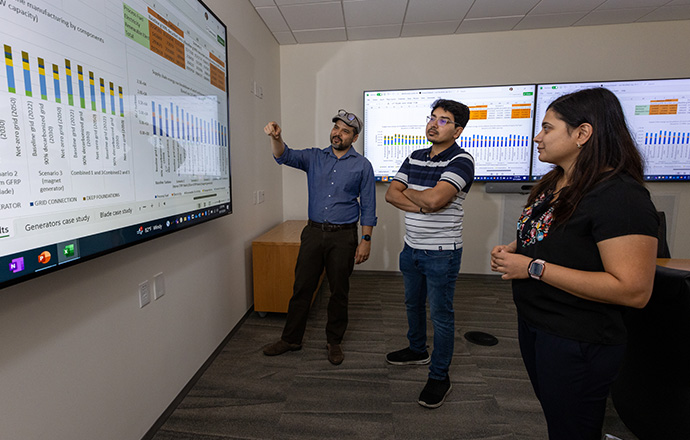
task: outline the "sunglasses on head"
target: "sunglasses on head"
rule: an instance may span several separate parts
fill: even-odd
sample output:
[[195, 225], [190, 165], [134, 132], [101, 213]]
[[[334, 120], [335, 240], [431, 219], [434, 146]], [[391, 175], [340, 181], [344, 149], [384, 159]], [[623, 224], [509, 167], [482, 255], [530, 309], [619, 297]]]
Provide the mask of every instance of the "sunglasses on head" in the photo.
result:
[[338, 112], [338, 116], [346, 118], [348, 121], [352, 121], [356, 119], [356, 115], [353, 114], [348, 112], [343, 109], [340, 109]]

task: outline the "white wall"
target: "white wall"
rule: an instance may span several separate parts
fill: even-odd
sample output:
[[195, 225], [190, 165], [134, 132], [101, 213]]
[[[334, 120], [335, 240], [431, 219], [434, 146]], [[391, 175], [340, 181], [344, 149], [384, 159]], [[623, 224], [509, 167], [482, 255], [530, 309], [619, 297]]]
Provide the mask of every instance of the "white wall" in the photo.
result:
[[[55, 440], [138, 440], [143, 436], [253, 303], [251, 285], [251, 240], [282, 221], [282, 180], [270, 155], [262, 128], [266, 120], [279, 118], [279, 47], [247, 0], [204, 0], [228, 26], [230, 34], [228, 39], [233, 197], [234, 214], [0, 291], [0, 437], [4, 440], [50, 439]], [[136, 291], [139, 283], [162, 271], [168, 293], [140, 310]], [[258, 99], [248, 92], [254, 79], [263, 87], [264, 99]], [[252, 191], [265, 190], [266, 202], [257, 206], [252, 204]]]
[[[294, 147], [327, 146], [332, 115], [340, 108], [362, 113], [362, 94], [363, 90], [427, 87], [450, 87], [515, 83], [612, 80], [683, 77], [690, 76], [690, 58], [681, 55], [690, 52], [690, 27], [687, 20], [671, 22], [472, 34], [285, 46], [281, 46], [281, 85], [282, 121], [286, 142]], [[474, 184], [466, 201], [465, 243], [461, 273], [490, 273], [488, 251], [502, 238], [503, 224], [518, 220], [520, 196], [485, 193], [483, 184]], [[397, 257], [403, 243], [404, 228], [402, 214], [384, 202], [386, 184], [377, 184], [377, 194], [379, 225], [375, 228], [371, 259], [357, 269], [398, 271]], [[690, 217], [690, 183], [655, 183], [648, 186], [660, 209], [673, 209], [668, 214], [671, 253], [674, 258], [690, 258], [690, 235], [683, 232], [680, 224]], [[284, 219], [307, 218], [306, 180], [302, 172], [284, 170]], [[362, 153], [362, 138], [354, 146]]]

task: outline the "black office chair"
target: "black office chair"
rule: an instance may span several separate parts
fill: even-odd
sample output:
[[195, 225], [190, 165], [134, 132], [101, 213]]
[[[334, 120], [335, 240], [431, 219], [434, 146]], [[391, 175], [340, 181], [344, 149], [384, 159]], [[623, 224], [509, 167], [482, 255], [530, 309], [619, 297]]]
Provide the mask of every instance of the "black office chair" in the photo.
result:
[[690, 272], [657, 266], [651, 299], [644, 309], [626, 309], [624, 319], [628, 333], [628, 342], [624, 361], [618, 376], [611, 389], [612, 400], [620, 418], [639, 440], [679, 439], [690, 439], [690, 361], [690, 347], [687, 343], [690, 338]]
[[664, 211], [656, 211], [659, 218], [658, 244], [657, 258], [671, 258], [670, 251], [667, 241], [667, 232], [666, 217]]

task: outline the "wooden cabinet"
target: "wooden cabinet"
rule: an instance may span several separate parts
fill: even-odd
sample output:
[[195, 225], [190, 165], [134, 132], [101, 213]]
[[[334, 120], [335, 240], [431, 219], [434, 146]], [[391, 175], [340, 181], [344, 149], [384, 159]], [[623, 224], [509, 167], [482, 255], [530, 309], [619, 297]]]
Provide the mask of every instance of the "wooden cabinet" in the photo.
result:
[[661, 258], [657, 258], [657, 265], [679, 270], [690, 271], [690, 259], [683, 259]]
[[[288, 309], [288, 304], [293, 292], [294, 272], [299, 250], [301, 231], [308, 222], [305, 220], [291, 220], [283, 223], [270, 230], [256, 239], [252, 243], [253, 276], [254, 290], [254, 309], [258, 312], [275, 312], [286, 313]], [[320, 281], [315, 293], [320, 286]]]

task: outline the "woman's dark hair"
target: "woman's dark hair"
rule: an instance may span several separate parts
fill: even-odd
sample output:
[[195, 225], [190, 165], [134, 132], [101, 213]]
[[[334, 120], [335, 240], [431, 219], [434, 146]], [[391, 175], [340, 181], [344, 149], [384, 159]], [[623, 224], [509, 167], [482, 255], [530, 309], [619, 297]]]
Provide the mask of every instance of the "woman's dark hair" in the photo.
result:
[[[643, 183], [643, 160], [629, 131], [620, 102], [612, 92], [604, 88], [592, 88], [582, 90], [559, 97], [550, 104], [546, 111], [552, 110], [557, 118], [565, 122], [570, 132], [586, 122], [592, 126], [592, 133], [587, 142], [583, 144], [580, 152], [573, 166], [570, 182], [561, 191], [554, 206], [554, 222], [563, 223], [571, 216], [581, 199], [599, 182], [618, 173], [627, 174], [639, 182]], [[533, 188], [528, 199], [527, 205], [531, 205], [541, 194], [554, 189], [565, 172], [560, 166], [556, 166], [553, 170], [546, 174]]]
[[432, 113], [439, 107], [448, 112], [454, 115], [454, 122], [459, 126], [464, 128], [466, 125], [470, 117], [470, 112], [469, 108], [465, 105], [459, 102], [453, 100], [443, 99], [437, 99], [432, 105]]

